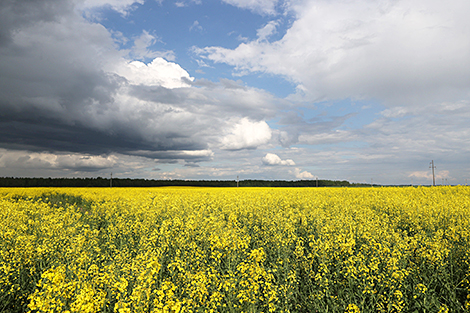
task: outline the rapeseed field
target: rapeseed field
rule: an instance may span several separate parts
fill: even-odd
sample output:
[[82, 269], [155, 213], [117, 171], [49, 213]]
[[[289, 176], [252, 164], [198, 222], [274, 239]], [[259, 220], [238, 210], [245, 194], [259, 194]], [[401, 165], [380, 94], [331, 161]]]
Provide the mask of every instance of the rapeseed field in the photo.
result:
[[116, 188], [62, 188], [0, 189], [0, 312], [266, 312], [470, 312], [470, 187], [442, 187], [394, 188]]

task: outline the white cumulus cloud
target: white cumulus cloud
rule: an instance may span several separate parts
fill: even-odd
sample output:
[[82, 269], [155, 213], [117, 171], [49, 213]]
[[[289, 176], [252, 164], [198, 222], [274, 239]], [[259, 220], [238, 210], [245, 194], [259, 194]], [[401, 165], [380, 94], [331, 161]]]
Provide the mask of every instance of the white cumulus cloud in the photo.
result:
[[262, 162], [266, 165], [287, 165], [291, 166], [295, 165], [295, 162], [291, 159], [282, 160], [278, 155], [272, 153], [268, 153], [262, 158]]
[[175, 63], [166, 61], [165, 59], [158, 57], [148, 64], [138, 61], [133, 61], [125, 64], [121, 64], [116, 70], [116, 73], [126, 78], [133, 85], [161, 86], [168, 88], [190, 87], [186, 80], [192, 81], [193, 79], [181, 66]]
[[272, 132], [268, 124], [264, 121], [253, 122], [246, 118], [242, 118], [238, 123], [233, 126], [231, 133], [225, 136], [222, 140], [222, 149], [232, 150], [249, 149], [254, 149], [261, 145], [266, 144], [271, 138]]
[[311, 173], [307, 171], [303, 171], [299, 168], [295, 168], [292, 172], [291, 170], [291, 174], [296, 175], [294, 176], [298, 179], [312, 179], [315, 177]]

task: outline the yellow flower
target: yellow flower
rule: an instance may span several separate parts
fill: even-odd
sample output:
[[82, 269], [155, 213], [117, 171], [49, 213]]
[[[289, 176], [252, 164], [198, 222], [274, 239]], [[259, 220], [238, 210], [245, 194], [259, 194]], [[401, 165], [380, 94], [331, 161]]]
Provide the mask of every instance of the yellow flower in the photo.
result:
[[353, 304], [349, 304], [345, 311], [345, 313], [359, 313], [361, 312], [359, 307], [357, 305]]

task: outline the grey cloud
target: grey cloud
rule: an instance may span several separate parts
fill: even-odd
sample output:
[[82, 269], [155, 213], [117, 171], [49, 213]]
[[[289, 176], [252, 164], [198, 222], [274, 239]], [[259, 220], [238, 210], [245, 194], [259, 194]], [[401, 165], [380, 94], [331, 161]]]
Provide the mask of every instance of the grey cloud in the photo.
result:
[[136, 97], [140, 99], [157, 103], [163, 103], [169, 105], [178, 105], [184, 103], [187, 94], [186, 90], [178, 89], [171, 89], [160, 86], [133, 85], [129, 87], [129, 95]]
[[[101, 50], [114, 49], [114, 44], [109, 34], [101, 25], [88, 23], [74, 12], [71, 3], [64, 1], [23, 1], [21, 6], [16, 0], [11, 7], [19, 7], [25, 10], [16, 10], [18, 21], [14, 23], [15, 31], [11, 36], [11, 43], [0, 47], [0, 93], [2, 97], [0, 101], [3, 128], [9, 127], [7, 122], [15, 122], [23, 125], [18, 128], [20, 133], [27, 132], [28, 124], [31, 123], [31, 137], [42, 126], [46, 129], [56, 124], [64, 127], [73, 126], [80, 117], [84, 117], [90, 106], [95, 106], [94, 110], [101, 111], [112, 104], [114, 92], [120, 83], [117, 77], [106, 73], [102, 70], [103, 60], [97, 57], [97, 52]], [[111, 53], [106, 56], [111, 60], [118, 55]], [[47, 14], [42, 12], [49, 10]]]
[[196, 167], [200, 167], [201, 166], [195, 163], [187, 163], [183, 166], [188, 167], [194, 167], [192, 168]]
[[[306, 137], [304, 136], [323, 134], [327, 135], [334, 133], [336, 129], [343, 125], [347, 120], [357, 115], [357, 113], [351, 113], [340, 116], [323, 116], [320, 114], [312, 118], [304, 118], [301, 113], [294, 111], [290, 111], [282, 114], [278, 124], [283, 126], [277, 132], [277, 138], [282, 146], [287, 147], [299, 143], [299, 138], [301, 136]], [[323, 143], [328, 143], [328, 140], [323, 140]], [[306, 143], [302, 139], [301, 143]]]
[[57, 21], [58, 17], [67, 12], [73, 9], [72, 2], [57, 0], [52, 1], [50, 0], [6, 0], [0, 2], [0, 47], [12, 42], [12, 33], [23, 27], [32, 25], [40, 21], [47, 22]]
[[215, 88], [219, 85], [218, 84], [212, 81], [205, 79], [197, 79], [199, 80], [191, 81], [185, 81], [189, 84], [193, 86], [200, 87]]
[[[470, 132], [468, 128], [468, 121], [470, 117], [470, 107], [462, 102], [455, 104], [440, 104], [430, 105], [426, 108], [418, 108], [411, 110], [407, 116], [402, 118], [391, 118], [385, 117], [377, 119], [363, 129], [353, 130], [346, 134], [337, 134], [352, 143], [362, 142], [348, 151], [343, 150], [343, 157], [338, 156], [337, 161], [344, 161], [344, 172], [349, 172], [353, 176], [370, 181], [370, 177], [374, 177], [374, 181], [385, 183], [391, 183], [400, 179], [400, 175], [410, 174], [416, 172], [429, 172], [428, 163], [433, 159], [438, 164], [438, 171], [449, 171], [453, 183], [464, 183], [465, 179], [469, 177], [468, 162], [470, 158]], [[429, 180], [415, 178], [414, 182], [430, 184]], [[340, 144], [331, 147], [330, 151], [340, 151]], [[359, 170], [355, 171], [354, 168], [363, 169], [363, 173]], [[402, 183], [410, 183], [410, 180], [404, 182], [402, 177]], [[454, 111], [459, 114], [450, 113]]]
[[225, 79], [218, 83], [211, 82], [203, 80], [197, 80], [191, 83], [193, 87], [169, 89], [161, 86], [147, 86], [143, 85], [135, 86], [130, 86], [129, 93], [137, 98], [144, 100], [166, 105], [171, 105], [166, 108], [170, 110], [183, 109], [195, 114], [200, 114], [208, 118], [210, 117], [220, 119], [222, 111], [226, 116], [237, 117], [243, 117], [247, 116], [257, 120], [273, 118], [276, 114], [276, 109], [281, 100], [275, 98], [267, 92], [243, 86], [238, 82]]
[[360, 136], [370, 142], [372, 146], [377, 149], [385, 149], [392, 150], [397, 156], [401, 154], [407, 154], [416, 157], [428, 158], [433, 155], [445, 159], [460, 159], [459, 163], [465, 163], [465, 159], [469, 159], [470, 149], [470, 131], [468, 127], [468, 122], [470, 119], [470, 106], [466, 103], [441, 103], [439, 104], [430, 105], [426, 108], [418, 108], [409, 111], [409, 115], [404, 118], [395, 119], [386, 117], [380, 118], [368, 125], [361, 131]]
[[468, 88], [470, 81], [469, 43], [469, 21], [464, 13], [470, 10], [469, 2], [464, 0], [454, 0], [448, 3], [433, 0], [425, 3], [417, 2], [384, 1], [373, 7], [366, 1], [349, 2], [341, 1], [305, 1], [293, 7], [297, 18], [281, 40], [270, 43], [254, 41], [245, 43], [234, 49], [213, 46], [195, 50], [203, 59], [230, 64], [241, 74], [248, 72], [264, 72], [282, 76], [297, 84], [309, 100], [319, 101], [327, 99], [375, 99], [390, 107], [403, 105], [418, 106], [431, 101], [454, 101], [468, 98]]
[[71, 153], [54, 153], [54, 154], [42, 152], [22, 151], [11, 151], [0, 149], [0, 167], [7, 169], [22, 169], [26, 170], [39, 169], [50, 171], [63, 170], [68, 171], [91, 172], [95, 172], [112, 167], [116, 162], [116, 158], [112, 156], [106, 156], [102, 155], [96, 156]]
[[[0, 144], [4, 147], [33, 150], [66, 151], [93, 153], [107, 153], [114, 152], [134, 154], [134, 150], [162, 151], [169, 150], [197, 150], [206, 149], [212, 138], [220, 135], [227, 122], [222, 112], [226, 112], [229, 117], [250, 115], [263, 117], [266, 109], [260, 108], [251, 108], [246, 103], [247, 111], [243, 110], [243, 101], [235, 103], [240, 95], [233, 94], [233, 105], [221, 103], [223, 91], [211, 92], [210, 90], [185, 88], [171, 89], [160, 87], [130, 86], [125, 88], [136, 101], [144, 100], [146, 104], [133, 108], [128, 108], [126, 103], [122, 103], [122, 95], [115, 93], [111, 102], [91, 102], [68, 106], [59, 105], [57, 110], [49, 110], [44, 106], [25, 104], [16, 108], [6, 103], [0, 115]], [[159, 156], [151, 156], [155, 158], [162, 158]]]
[[225, 80], [218, 83], [192, 82], [189, 78], [182, 81], [192, 87], [171, 89], [159, 86], [134, 85], [124, 77], [114, 74], [114, 65], [124, 63], [123, 52], [118, 51], [110, 32], [100, 24], [89, 22], [76, 12], [73, 1], [42, 0], [38, 1], [5, 1], [1, 3], [0, 74], [0, 147], [37, 152], [48, 151], [83, 153], [94, 155], [117, 153], [144, 157], [170, 163], [179, 160], [185, 160], [192, 163], [211, 159], [210, 155], [187, 153], [183, 151], [206, 151], [210, 145], [217, 145], [223, 129], [234, 124], [237, 120], [247, 116], [254, 120], [264, 120], [275, 115], [274, 98], [266, 92], [242, 86], [240, 82]]
[[115, 135], [98, 131], [79, 125], [63, 125], [61, 121], [46, 119], [44, 118], [40, 121], [23, 119], [13, 120], [0, 120], [0, 145], [5, 148], [38, 151], [60, 151], [81, 152], [95, 154], [110, 153], [111, 151], [124, 152], [130, 149], [142, 148], [143, 146], [147, 148], [156, 148], [139, 140], [124, 132], [115, 134]]
[[192, 163], [198, 162], [207, 161], [212, 159], [213, 153], [211, 150], [197, 150], [165, 151], [159, 151], [139, 150], [134, 151], [128, 151], [127, 154], [132, 155], [140, 156], [148, 158], [156, 159], [160, 163], [175, 163], [175, 160], [181, 159]]
[[247, 90], [247, 87], [243, 86], [243, 82], [241, 81], [235, 81], [227, 79], [221, 79], [220, 82], [226, 89], [240, 89]]

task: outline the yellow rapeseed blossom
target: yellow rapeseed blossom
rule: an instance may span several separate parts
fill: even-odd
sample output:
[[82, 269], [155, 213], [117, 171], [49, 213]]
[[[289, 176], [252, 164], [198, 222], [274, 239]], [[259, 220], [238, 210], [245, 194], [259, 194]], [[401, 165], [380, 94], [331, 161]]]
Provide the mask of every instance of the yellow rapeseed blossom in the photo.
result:
[[151, 312], [364, 312], [470, 312], [470, 254], [470, 188], [464, 186], [397, 188], [91, 188], [0, 188], [0, 312], [114, 312], [118, 313]]
[[353, 304], [349, 304], [346, 310], [345, 309], [345, 313], [359, 313], [361, 312], [359, 307], [357, 305]]

